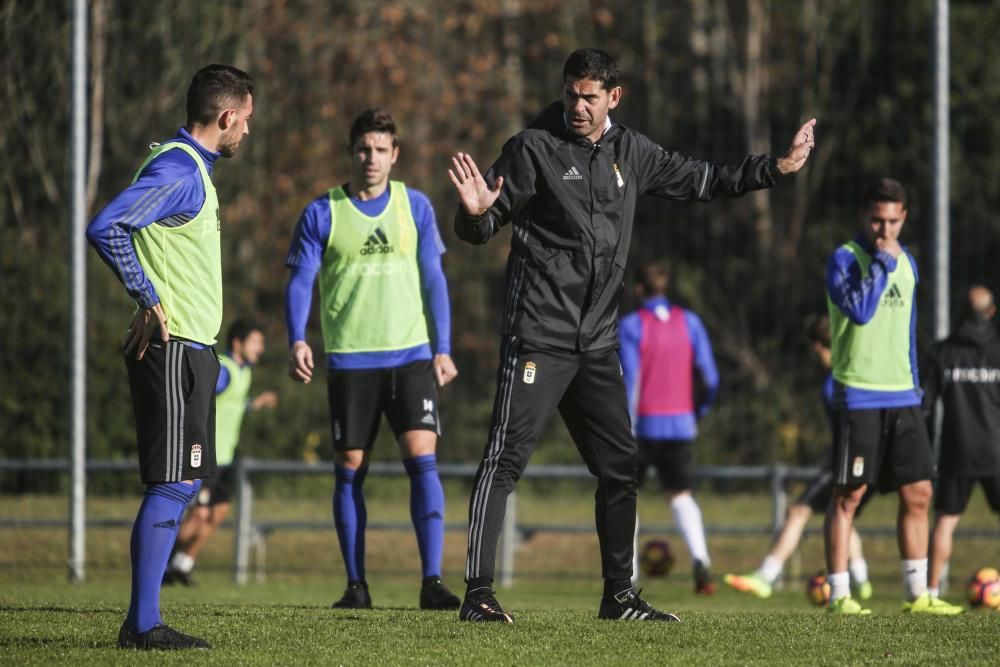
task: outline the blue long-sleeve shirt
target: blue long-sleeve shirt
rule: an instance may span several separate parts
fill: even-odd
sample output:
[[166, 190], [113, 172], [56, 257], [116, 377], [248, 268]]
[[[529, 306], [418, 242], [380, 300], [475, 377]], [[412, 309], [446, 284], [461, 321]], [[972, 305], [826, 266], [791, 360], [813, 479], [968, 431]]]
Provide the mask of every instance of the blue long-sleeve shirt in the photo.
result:
[[[132, 240], [132, 234], [154, 223], [175, 226], [182, 224], [198, 214], [205, 202], [205, 190], [198, 166], [190, 155], [181, 150], [172, 150], [161, 153], [144, 168], [136, 181], [123, 190], [94, 217], [87, 227], [86, 234], [90, 243], [123, 284], [131, 297], [143, 308], [153, 307], [161, 300], [139, 262]], [[210, 175], [219, 152], [209, 151], [198, 142], [182, 127], [171, 140], [185, 143], [197, 149]]]
[[[862, 275], [862, 270], [852, 253], [842, 247], [837, 249], [828, 260], [826, 271], [826, 288], [831, 302], [855, 325], [865, 325], [874, 317], [888, 283], [888, 277], [896, 268], [898, 259], [886, 252], [877, 250], [867, 238], [859, 235], [854, 241], [873, 257], [866, 275]], [[872, 409], [920, 405], [922, 394], [918, 371], [916, 336], [916, 286], [919, 282], [919, 274], [915, 260], [904, 247], [901, 256], [909, 261], [913, 272], [915, 283], [910, 322], [909, 351], [913, 388], [901, 391], [881, 391], [847, 386], [835, 381], [833, 404], [850, 409]]]
[[[704, 388], [700, 404], [696, 405], [696, 413], [668, 415], [637, 415], [639, 370], [641, 365], [640, 352], [642, 341], [642, 322], [638, 311], [621, 318], [619, 325], [619, 354], [625, 383], [633, 416], [633, 427], [636, 435], [641, 438], [655, 440], [693, 440], [697, 434], [697, 420], [705, 416], [716, 398], [719, 386], [719, 376], [707, 331], [699, 317], [687, 309], [682, 309], [692, 349], [692, 360], [701, 377]], [[642, 308], [655, 313], [662, 309], [668, 313], [671, 305], [665, 297], [657, 296], [644, 301]]]
[[[417, 259], [425, 308], [429, 315], [431, 343], [398, 350], [379, 352], [328, 353], [328, 367], [340, 369], [389, 368], [431, 358], [432, 354], [450, 354], [450, 310], [446, 280], [440, 260], [445, 248], [438, 229], [433, 208], [426, 194], [406, 187], [418, 236]], [[308, 204], [298, 220], [286, 264], [292, 271], [286, 290], [285, 314], [289, 345], [304, 339], [312, 300], [313, 285], [329, 240], [331, 221], [329, 196], [325, 193]], [[391, 197], [391, 186], [383, 194], [365, 202], [352, 195], [351, 200], [361, 213], [371, 217], [379, 216], [388, 205]]]
[[831, 423], [833, 418], [834, 389], [835, 383], [832, 372], [828, 372], [823, 382], [821, 390], [821, 395], [826, 414]]

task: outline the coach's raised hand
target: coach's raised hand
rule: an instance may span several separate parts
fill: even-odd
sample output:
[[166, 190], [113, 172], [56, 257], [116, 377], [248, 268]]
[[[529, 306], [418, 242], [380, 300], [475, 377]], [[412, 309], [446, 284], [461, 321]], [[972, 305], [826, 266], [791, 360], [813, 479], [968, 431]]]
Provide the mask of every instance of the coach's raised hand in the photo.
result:
[[783, 175], [796, 172], [804, 166], [815, 143], [814, 136], [814, 128], [817, 121], [813, 118], [806, 122], [797, 132], [794, 136], [791, 145], [786, 154], [776, 160], [779, 172]]
[[459, 152], [452, 159], [454, 169], [449, 169], [449, 175], [460, 196], [463, 207], [469, 215], [478, 217], [483, 215], [497, 199], [504, 180], [502, 176], [497, 177], [492, 189], [485, 181], [472, 157], [467, 154]]
[[141, 309], [136, 312], [127, 331], [124, 343], [124, 351], [126, 355], [135, 351], [137, 361], [142, 359], [155, 332], [159, 329], [161, 341], [165, 343], [169, 340], [169, 334], [167, 326], [167, 319], [160, 303], [158, 303], [150, 308]]

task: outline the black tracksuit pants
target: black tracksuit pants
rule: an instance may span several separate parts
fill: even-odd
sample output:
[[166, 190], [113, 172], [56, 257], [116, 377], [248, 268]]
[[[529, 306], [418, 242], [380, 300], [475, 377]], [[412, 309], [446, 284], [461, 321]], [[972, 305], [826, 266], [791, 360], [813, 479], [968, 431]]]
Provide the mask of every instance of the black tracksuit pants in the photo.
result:
[[576, 352], [534, 345], [511, 335], [501, 338], [501, 356], [488, 442], [476, 476], [470, 503], [470, 512], [466, 580], [483, 577], [494, 578], [497, 543], [505, 514], [507, 497], [524, 470], [540, 434], [557, 406], [589, 471], [598, 478], [595, 500], [596, 527], [600, 545], [603, 577], [610, 579], [629, 579], [632, 574], [633, 538], [635, 525], [638, 458], [637, 447], [632, 434], [626, 394], [616, 348], [587, 352]]

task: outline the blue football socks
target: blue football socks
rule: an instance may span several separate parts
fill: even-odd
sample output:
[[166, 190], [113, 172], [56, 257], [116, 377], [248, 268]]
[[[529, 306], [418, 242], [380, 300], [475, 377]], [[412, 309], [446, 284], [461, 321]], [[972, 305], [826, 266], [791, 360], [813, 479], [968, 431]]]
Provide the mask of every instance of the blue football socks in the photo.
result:
[[430, 454], [404, 460], [404, 466], [410, 478], [410, 503], [411, 517], [415, 530], [422, 563], [423, 577], [440, 576], [444, 536], [444, 517], [445, 501], [443, 488], [436, 468], [436, 455]]
[[134, 523], [130, 543], [132, 578], [130, 605], [125, 624], [138, 633], [147, 632], [161, 622], [159, 604], [161, 584], [169, 556], [175, 541], [182, 513], [189, 502], [197, 493], [201, 485], [200, 479], [193, 484], [183, 482], [154, 484], [148, 485]]
[[354, 470], [337, 464], [335, 468], [335, 487], [333, 499], [333, 515], [340, 547], [349, 582], [363, 582], [365, 578], [365, 532], [367, 520], [366, 508], [363, 493], [363, 484], [368, 469]]

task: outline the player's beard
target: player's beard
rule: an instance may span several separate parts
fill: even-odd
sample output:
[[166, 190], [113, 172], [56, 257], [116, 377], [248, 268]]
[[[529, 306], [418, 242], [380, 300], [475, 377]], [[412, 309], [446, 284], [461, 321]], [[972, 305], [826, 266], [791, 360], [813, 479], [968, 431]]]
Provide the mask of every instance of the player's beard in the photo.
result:
[[218, 146], [218, 151], [222, 157], [230, 158], [235, 154], [242, 140], [242, 133], [234, 128], [221, 134]]

